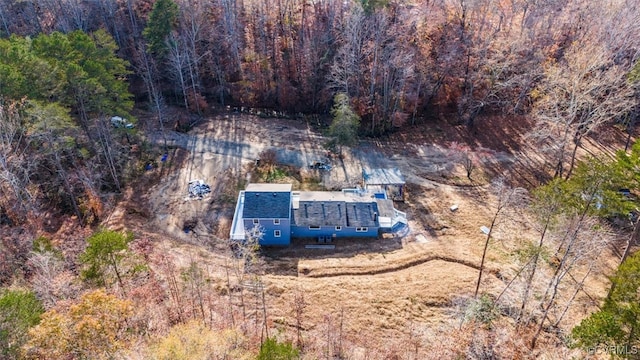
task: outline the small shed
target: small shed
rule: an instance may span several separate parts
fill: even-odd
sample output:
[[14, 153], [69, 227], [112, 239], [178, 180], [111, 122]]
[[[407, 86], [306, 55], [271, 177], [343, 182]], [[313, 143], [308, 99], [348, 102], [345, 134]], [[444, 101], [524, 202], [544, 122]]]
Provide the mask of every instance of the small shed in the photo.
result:
[[404, 178], [399, 169], [395, 168], [391, 169], [386, 169], [379, 168], [375, 169], [363, 169], [362, 173], [363, 175], [363, 184], [365, 189], [372, 192], [377, 194], [384, 194], [385, 198], [389, 198], [395, 200], [403, 200], [403, 187], [405, 184]]

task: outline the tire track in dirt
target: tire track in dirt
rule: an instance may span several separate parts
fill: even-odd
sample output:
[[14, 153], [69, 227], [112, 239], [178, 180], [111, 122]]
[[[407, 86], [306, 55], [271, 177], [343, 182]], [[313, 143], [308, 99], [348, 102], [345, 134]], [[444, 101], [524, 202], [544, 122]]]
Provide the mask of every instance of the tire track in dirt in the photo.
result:
[[[356, 270], [350, 271], [346, 270], [328, 273], [317, 273], [319, 274], [310, 273], [304, 274], [304, 269], [298, 272], [300, 276], [301, 272], [304, 277], [313, 278], [324, 278], [344, 276], [353, 276], [376, 275], [396, 272], [420, 265], [433, 261], [442, 261], [450, 263], [454, 263], [469, 267], [479, 271], [480, 270], [480, 266], [472, 262], [446, 256], [436, 255], [432, 255], [425, 258], [415, 259], [399, 265], [387, 267], [379, 269], [365, 270], [358, 271]], [[501, 279], [502, 277], [497, 269], [489, 269], [485, 268], [484, 271]]]

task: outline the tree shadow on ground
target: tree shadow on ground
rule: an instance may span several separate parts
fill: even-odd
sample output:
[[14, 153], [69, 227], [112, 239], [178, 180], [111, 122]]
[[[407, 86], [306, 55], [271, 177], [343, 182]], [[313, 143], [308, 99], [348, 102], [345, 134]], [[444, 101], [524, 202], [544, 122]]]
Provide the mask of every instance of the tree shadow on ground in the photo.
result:
[[483, 161], [481, 165], [490, 178], [501, 176], [513, 186], [521, 186], [527, 188], [535, 187], [549, 180], [548, 169], [545, 163], [538, 153], [526, 139], [526, 135], [533, 127], [533, 119], [520, 115], [485, 114], [479, 115], [472, 128], [456, 121], [457, 115], [453, 114], [442, 114], [437, 118], [424, 119], [421, 123], [413, 127], [408, 127], [393, 135], [393, 141], [420, 144], [432, 144], [447, 148], [453, 143], [465, 144], [480, 155], [487, 152], [496, 155], [489, 161]]

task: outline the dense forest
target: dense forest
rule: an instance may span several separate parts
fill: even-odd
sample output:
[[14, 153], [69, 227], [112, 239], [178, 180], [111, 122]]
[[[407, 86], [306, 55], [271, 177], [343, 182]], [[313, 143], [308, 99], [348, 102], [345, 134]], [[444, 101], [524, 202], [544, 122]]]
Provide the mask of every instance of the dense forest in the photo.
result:
[[[37, 101], [56, 101], [74, 120], [67, 124], [84, 132], [87, 146], [75, 146], [89, 157], [96, 156], [102, 180], [91, 181], [89, 192], [102, 188], [119, 190], [125, 165], [113, 153], [123, 150], [96, 120], [116, 114], [129, 117], [134, 99], [153, 113], [160, 125], [165, 124], [167, 107], [178, 105], [197, 115], [222, 106], [261, 108], [282, 114], [329, 114], [335, 93], [345, 93], [353, 110], [360, 116], [360, 134], [376, 136], [427, 120], [453, 119], [473, 131], [480, 114], [523, 115], [530, 115], [536, 121], [529, 138], [551, 157], [556, 177], [570, 173], [581, 138], [603, 125], [620, 124], [633, 128], [637, 115], [637, 84], [640, 68], [634, 69], [638, 56], [638, 5], [632, 1], [608, 1], [606, 6], [588, 1], [442, 1], [408, 3], [323, 1], [319, 2], [153, 1], [41, 1], [1, 2], [0, 10], [2, 42], [1, 87], [6, 118], [16, 107]], [[80, 216], [80, 206], [68, 198], [65, 205]], [[82, 191], [83, 185], [67, 183], [66, 192]], [[16, 173], [12, 172], [13, 193], [20, 186]]]
[[[402, 131], [420, 131], [423, 124], [453, 123], [473, 137], [485, 119], [496, 115], [523, 122], [525, 138], [545, 161], [538, 184], [531, 184], [528, 207], [535, 215], [541, 237], [522, 253], [527, 259], [518, 275], [523, 291], [520, 303], [514, 305], [515, 321], [504, 327], [509, 336], [527, 338], [527, 344], [509, 343], [501, 350], [491, 348], [492, 326], [502, 327], [493, 307], [499, 300], [476, 296], [474, 318], [444, 336], [468, 344], [469, 351], [432, 345], [429, 350], [444, 357], [495, 358], [524, 357], [546, 333], [555, 339], [542, 346], [597, 348], [606, 345], [626, 346], [623, 358], [638, 358], [638, 258], [632, 251], [640, 228], [632, 196], [639, 194], [640, 145], [631, 146], [640, 104], [640, 3], [634, 0], [428, 0], [406, 1], [370, 0], [118, 0], [0, 0], [0, 286], [0, 358], [69, 359], [146, 358], [240, 359], [258, 356], [262, 359], [330, 358], [317, 349], [300, 347], [300, 325], [297, 346], [267, 336], [252, 336], [243, 324], [215, 330], [212, 312], [206, 315], [203, 297], [208, 282], [195, 264], [181, 273], [161, 259], [162, 276], [149, 267], [149, 244], [132, 236], [98, 227], [112, 205], [140, 177], [149, 158], [165, 151], [156, 149], [144, 139], [144, 129], [179, 129], [174, 114], [177, 108], [184, 119], [202, 119], [214, 113], [234, 109], [267, 116], [303, 119], [312, 116], [357, 118], [356, 128], [335, 123], [328, 130], [340, 145], [355, 145], [356, 136], [378, 138]], [[602, 228], [626, 240], [620, 263], [603, 306], [567, 335], [557, 330], [570, 305], [559, 304], [559, 291], [574, 268], [591, 266], [604, 246]], [[609, 159], [578, 159], [578, 151], [586, 137], [612, 126], [629, 134], [625, 150]], [[139, 309], [154, 293], [155, 282], [170, 283], [165, 332], [150, 320], [158, 315]], [[552, 265], [543, 297], [535, 298], [532, 284], [543, 258]], [[60, 231], [65, 219], [73, 219], [68, 235], [83, 241], [55, 243], [39, 234]], [[610, 228], [610, 220], [620, 214], [636, 214], [631, 229]], [[482, 331], [482, 352], [465, 342], [475, 323]], [[513, 204], [508, 191], [500, 192], [494, 221]], [[117, 114], [137, 127], [115, 127], [110, 119]], [[127, 352], [138, 343], [145, 343], [149, 351]], [[578, 294], [591, 270], [581, 280], [574, 280]], [[409, 350], [395, 358], [419, 358]], [[192, 353], [180, 353], [184, 344], [194, 345]], [[304, 298], [296, 296], [297, 308], [304, 309]], [[348, 358], [337, 351], [334, 358]]]
[[[538, 100], [544, 100], [534, 111], [549, 114], [556, 108], [558, 116], [568, 116], [597, 99], [603, 103], [583, 123], [598, 124], [600, 113], [625, 121], [629, 114], [630, 83], [625, 81], [637, 58], [637, 4], [632, 1], [608, 1], [604, 4], [576, 0], [568, 1], [442, 1], [417, 2], [271, 1], [159, 1], [156, 5], [151, 1], [76, 1], [2, 2], [0, 9], [3, 36], [36, 36], [41, 33], [82, 31], [90, 34], [102, 29], [110, 34], [118, 48], [117, 54], [128, 61], [132, 88], [140, 101], [147, 100], [157, 108], [169, 103], [181, 104], [193, 112], [206, 111], [207, 104], [245, 106], [291, 112], [328, 113], [334, 93], [345, 92], [363, 120], [363, 132], [378, 135], [426, 116], [454, 113], [461, 122], [471, 126], [482, 111], [512, 114], [530, 113]], [[562, 109], [555, 107], [561, 98], [578, 101]]]

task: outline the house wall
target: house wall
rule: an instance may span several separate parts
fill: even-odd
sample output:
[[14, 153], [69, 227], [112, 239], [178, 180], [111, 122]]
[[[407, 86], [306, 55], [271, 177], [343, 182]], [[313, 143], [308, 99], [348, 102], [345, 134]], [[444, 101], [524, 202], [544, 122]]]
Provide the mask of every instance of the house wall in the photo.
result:
[[[274, 219], [258, 219], [258, 222], [264, 232], [263, 238], [259, 241], [259, 245], [270, 246], [286, 246], [290, 245], [291, 235], [291, 223], [288, 218], [279, 219], [280, 224], [274, 224]], [[248, 233], [255, 225], [252, 219], [244, 219], [245, 233]], [[280, 230], [280, 237], [275, 237], [275, 230]]]
[[312, 238], [321, 236], [342, 237], [378, 237], [378, 227], [367, 227], [367, 231], [356, 231], [356, 227], [342, 227], [341, 230], [336, 230], [334, 226], [322, 226], [318, 229], [310, 229], [309, 226], [297, 226], [293, 225], [291, 228], [291, 237], [302, 238]]

